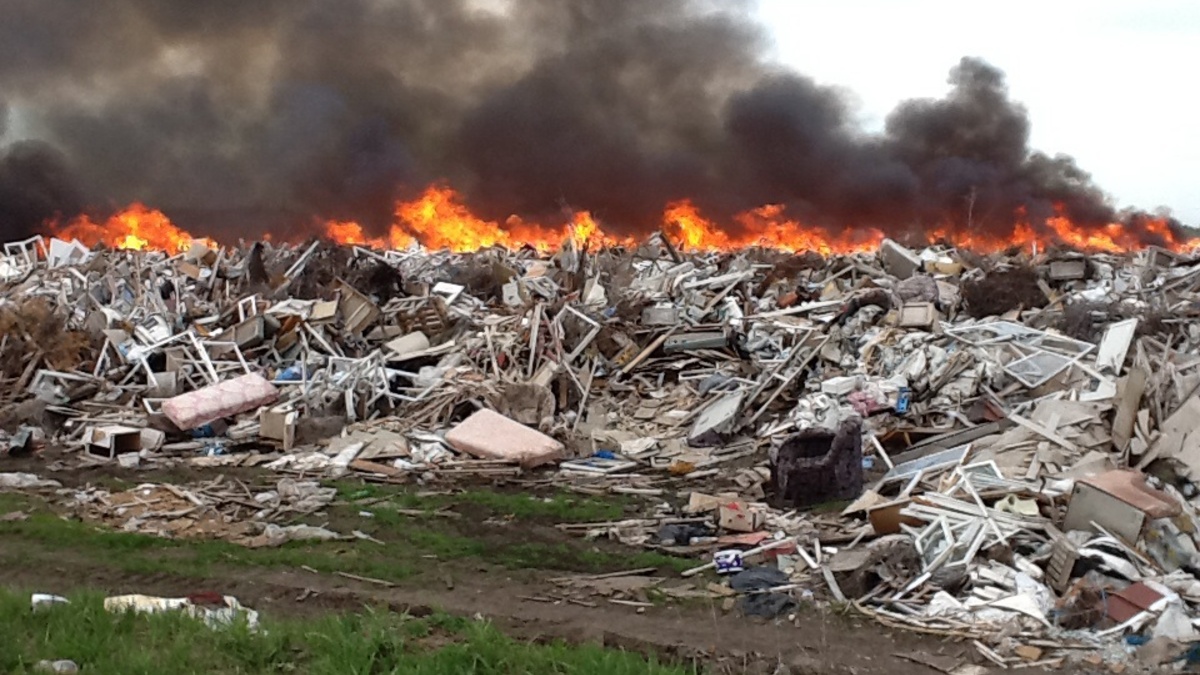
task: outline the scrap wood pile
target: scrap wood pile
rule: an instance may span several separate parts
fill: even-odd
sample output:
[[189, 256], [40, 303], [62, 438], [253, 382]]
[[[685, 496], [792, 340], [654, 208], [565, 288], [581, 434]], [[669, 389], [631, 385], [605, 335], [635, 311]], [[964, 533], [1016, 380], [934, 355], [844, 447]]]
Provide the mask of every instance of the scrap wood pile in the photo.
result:
[[[344, 475], [396, 482], [514, 476], [582, 491], [642, 494], [660, 504], [643, 519], [567, 526], [576, 533], [707, 558], [702, 567], [734, 574], [732, 588], [756, 600], [743, 611], [777, 615], [800, 588], [849, 603], [887, 624], [968, 637], [995, 663], [1057, 661], [1083, 647], [1108, 649], [1105, 658], [1124, 657], [1123, 637], [1138, 635], [1172, 658], [1184, 652], [1161, 644], [1190, 642], [1200, 587], [1195, 578], [1195, 481], [1199, 476], [1200, 261], [1155, 249], [1119, 256], [1053, 251], [983, 255], [941, 246], [915, 252], [889, 239], [875, 253], [823, 256], [753, 249], [729, 253], [684, 253], [658, 234], [636, 248], [589, 249], [568, 241], [553, 255], [490, 248], [473, 254], [261, 243], [214, 250], [199, 242], [180, 255], [86, 249], [75, 242], [36, 239], [6, 244], [0, 267], [4, 297], [0, 319], [22, 328], [0, 343], [8, 453], [15, 456], [45, 446], [79, 448], [78, 461], [133, 466], [183, 462], [203, 466], [258, 465], [288, 476]], [[201, 506], [160, 488], [121, 506], [136, 526], [179, 535], [154, 515]], [[230, 518], [258, 495], [202, 492], [201, 500]], [[53, 348], [48, 339], [68, 335], [70, 349]], [[160, 497], [163, 510], [137, 504]]]
[[115, 493], [96, 487], [65, 491], [70, 509], [90, 521], [104, 523], [118, 530], [171, 538], [218, 538], [251, 547], [274, 546], [293, 540], [327, 540], [339, 538], [339, 534], [322, 527], [292, 524], [282, 526], [273, 521], [283, 522], [318, 512], [333, 502], [336, 489], [320, 487], [319, 481], [299, 481], [289, 478], [282, 479], [270, 489], [255, 491], [240, 481], [227, 481], [222, 475], [214, 480], [200, 485], [178, 486], [165, 483], [141, 485]]

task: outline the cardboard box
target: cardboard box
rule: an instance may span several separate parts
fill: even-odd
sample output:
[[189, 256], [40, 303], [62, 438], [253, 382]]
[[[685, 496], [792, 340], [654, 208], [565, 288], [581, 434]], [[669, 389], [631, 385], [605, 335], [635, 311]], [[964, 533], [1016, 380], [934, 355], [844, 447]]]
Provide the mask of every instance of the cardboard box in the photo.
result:
[[260, 413], [260, 437], [269, 440], [280, 442], [284, 451], [289, 451], [294, 447], [296, 434], [296, 423], [299, 415], [296, 411], [275, 409], [262, 409]]
[[867, 512], [867, 517], [876, 535], [898, 534], [902, 531], [900, 525], [905, 524], [915, 527], [919, 527], [925, 524], [922, 520], [909, 516], [901, 516], [901, 511], [911, 504], [911, 500], [906, 498], [882, 504], [871, 508]]
[[745, 502], [740, 501], [724, 502], [719, 508], [719, 525], [722, 530], [742, 532], [754, 532], [762, 528], [765, 521], [764, 514], [760, 511], [751, 509]]
[[83, 442], [89, 453], [104, 457], [113, 458], [120, 454], [139, 452], [142, 448], [142, 429], [116, 425], [106, 425], [87, 428], [84, 433]]

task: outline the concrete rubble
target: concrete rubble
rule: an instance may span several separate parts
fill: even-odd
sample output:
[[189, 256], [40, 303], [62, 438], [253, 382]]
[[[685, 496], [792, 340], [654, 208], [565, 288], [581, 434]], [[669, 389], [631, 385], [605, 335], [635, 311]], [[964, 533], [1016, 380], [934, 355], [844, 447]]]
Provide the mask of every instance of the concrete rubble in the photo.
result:
[[[876, 253], [824, 256], [753, 249], [728, 253], [682, 253], [657, 234], [637, 248], [591, 250], [568, 240], [559, 251], [485, 249], [475, 254], [261, 243], [212, 250], [199, 242], [182, 254], [83, 249], [74, 242], [34, 239], [6, 244], [0, 263], [0, 396], [4, 396], [0, 452], [14, 457], [53, 447], [73, 450], [71, 465], [262, 467], [281, 476], [274, 489], [257, 491], [234, 481], [178, 486], [150, 483], [124, 493], [62, 491], [79, 514], [114, 527], [169, 536], [212, 536], [257, 546], [354, 534], [288, 530], [278, 515], [315, 512], [334, 499], [313, 477], [354, 475], [368, 481], [432, 483], [469, 477], [498, 480], [531, 472], [576, 491], [646, 496], [644, 518], [562, 527], [566, 531], [697, 558], [696, 574], [715, 569], [714, 553], [740, 550], [729, 584], [711, 580], [706, 597], [746, 596], [738, 587], [754, 587], [754, 614], [814, 596], [847, 605], [885, 625], [971, 640], [985, 664], [1053, 666], [1086, 658], [1138, 665], [1140, 639], [1187, 644], [1200, 617], [1200, 355], [1200, 260], [1153, 249], [1121, 255], [1048, 250], [983, 256], [946, 247], [913, 250], [888, 239]], [[765, 566], [787, 582], [765, 586], [736, 578]]]

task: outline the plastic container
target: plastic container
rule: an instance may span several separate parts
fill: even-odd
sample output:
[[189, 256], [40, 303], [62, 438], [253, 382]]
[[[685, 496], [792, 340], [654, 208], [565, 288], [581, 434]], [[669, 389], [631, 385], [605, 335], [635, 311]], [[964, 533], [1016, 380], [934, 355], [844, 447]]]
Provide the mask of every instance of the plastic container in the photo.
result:
[[716, 568], [717, 574], [730, 574], [740, 572], [744, 570], [744, 566], [743, 551], [735, 549], [717, 551], [714, 555], [714, 561]]
[[68, 604], [69, 600], [63, 597], [51, 594], [39, 593], [34, 593], [31, 597], [31, 607], [36, 608], [43, 606], [57, 604]]

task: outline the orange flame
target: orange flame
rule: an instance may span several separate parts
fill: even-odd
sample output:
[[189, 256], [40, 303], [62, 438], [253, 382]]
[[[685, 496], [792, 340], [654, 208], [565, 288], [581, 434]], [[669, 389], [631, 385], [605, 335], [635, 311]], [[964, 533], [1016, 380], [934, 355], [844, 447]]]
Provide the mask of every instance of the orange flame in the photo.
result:
[[[114, 248], [129, 250], [159, 250], [174, 253], [188, 250], [195, 239], [191, 234], [175, 226], [165, 214], [158, 210], [149, 208], [140, 203], [134, 203], [125, 209], [111, 216], [102, 224], [94, 222], [87, 215], [80, 215], [62, 227], [51, 226], [52, 235], [64, 239], [76, 239], [88, 247], [100, 244]], [[211, 239], [200, 239], [210, 246], [217, 246]]]
[[[561, 226], [545, 226], [510, 217], [503, 225], [475, 217], [451, 188], [431, 186], [416, 200], [396, 204], [397, 222], [392, 225], [387, 240], [396, 248], [399, 242], [417, 241], [429, 248], [465, 252], [493, 246], [512, 248], [528, 245], [544, 252], [553, 250], [567, 239], [599, 246], [634, 245], [637, 239], [607, 234], [589, 211], [574, 211], [569, 222]], [[815, 250], [824, 254], [873, 250], [884, 236], [876, 229], [851, 230], [838, 234], [808, 227], [782, 217], [783, 207], [774, 205], [762, 207], [737, 216], [745, 234], [733, 236], [703, 216], [689, 200], [670, 203], [663, 213], [663, 232], [688, 251], [720, 251], [755, 245], [794, 251]], [[326, 236], [337, 243], [382, 247], [386, 239], [367, 237], [358, 223], [330, 221], [325, 226]]]
[[684, 200], [668, 204], [663, 214], [664, 232], [671, 239], [681, 241], [682, 247], [688, 250], [716, 250], [730, 248], [730, 241], [727, 235], [708, 220], [704, 219], [690, 201]]
[[473, 215], [451, 188], [431, 185], [415, 200], [397, 203], [395, 211], [396, 220], [389, 229], [387, 237], [368, 237], [359, 223], [329, 220], [325, 225], [325, 234], [331, 241], [348, 245], [360, 245], [378, 248], [404, 248], [417, 241], [430, 249], [447, 249], [457, 252], [466, 252], [494, 246], [510, 248], [529, 246], [543, 252], [554, 250], [568, 237], [579, 243], [588, 242], [604, 245], [627, 243], [632, 239], [620, 240], [604, 233], [588, 211], [573, 212], [570, 222], [560, 227], [548, 227], [526, 222], [515, 216], [508, 218], [503, 226], [496, 222], [481, 219]]
[[[451, 187], [430, 186], [417, 200], [397, 203], [396, 218], [387, 238], [367, 238], [356, 223], [328, 222], [325, 231], [332, 240], [346, 244], [403, 247], [414, 241], [431, 248], [465, 252], [496, 245], [512, 248], [528, 245], [543, 251], [554, 250], [565, 238], [602, 245], [631, 245], [637, 242], [631, 237], [619, 238], [606, 233], [588, 211], [576, 211], [566, 225], [554, 227], [525, 222], [513, 215], [503, 225], [474, 216]], [[690, 199], [668, 203], [662, 217], [662, 232], [686, 251], [723, 251], [758, 246], [796, 252], [813, 250], [824, 255], [874, 251], [886, 235], [876, 228], [850, 228], [839, 231], [807, 225], [787, 217], [782, 205], [767, 205], [736, 215], [737, 231], [728, 231], [702, 215]], [[1174, 251], [1200, 246], [1200, 239], [1184, 240], [1176, 237], [1165, 219], [1139, 221], [1134, 227], [1114, 223], [1100, 228], [1078, 226], [1063, 215], [1050, 218], [1039, 233], [1019, 211], [1010, 232], [1001, 236], [970, 228], [937, 228], [927, 232], [927, 242], [947, 241], [961, 247], [984, 252], [1016, 247], [1028, 250], [1035, 245], [1062, 244], [1089, 251], [1118, 252], [1138, 249], [1153, 240]]]
[[1200, 238], [1187, 239], [1177, 236], [1165, 218], [1135, 218], [1130, 224], [1112, 223], [1100, 226], [1081, 226], [1071, 221], [1061, 206], [1057, 215], [1046, 220], [1045, 231], [1036, 232], [1023, 212], [1017, 212], [1012, 232], [1005, 237], [998, 237], [984, 232], [970, 231], [964, 232], [941, 227], [930, 233], [929, 242], [945, 240], [957, 246], [985, 252], [1015, 247], [1028, 250], [1036, 246], [1059, 245], [1090, 252], [1119, 253], [1142, 249], [1151, 242], [1171, 251], [1184, 252], [1200, 246]]
[[[402, 249], [416, 243], [429, 248], [466, 252], [493, 246], [512, 248], [530, 246], [542, 252], [554, 251], [567, 239], [596, 246], [636, 245], [634, 237], [619, 237], [607, 233], [589, 211], [575, 211], [560, 225], [542, 225], [511, 216], [502, 224], [475, 216], [451, 187], [431, 184], [417, 199], [396, 203], [393, 222], [384, 236], [369, 236], [358, 222], [330, 220], [324, 224], [326, 237], [337, 243], [383, 249]], [[795, 252], [815, 251], [825, 255], [876, 250], [885, 235], [875, 228], [850, 228], [838, 230], [807, 225], [787, 216], [782, 205], [765, 205], [734, 216], [737, 228], [729, 231], [704, 216], [689, 199], [668, 203], [662, 215], [662, 232], [685, 251], [727, 251], [756, 245]], [[1166, 219], [1138, 217], [1125, 224], [1115, 223], [1099, 227], [1083, 227], [1071, 221], [1061, 207], [1057, 216], [1048, 219], [1043, 227], [1034, 228], [1022, 211], [1014, 214], [1012, 231], [996, 235], [976, 228], [942, 227], [925, 232], [929, 242], [943, 241], [982, 252], [1060, 244], [1088, 251], [1119, 252], [1139, 249], [1151, 241], [1176, 252], [1200, 247], [1200, 239], [1179, 238]], [[50, 230], [57, 237], [77, 239], [89, 247], [102, 243], [117, 249], [183, 251], [194, 241], [191, 234], [173, 225], [164, 213], [135, 202], [99, 224], [82, 215], [63, 226], [51, 225]], [[211, 248], [217, 245], [212, 240], [203, 239]]]
[[766, 205], [737, 215], [735, 219], [740, 225], [740, 235], [728, 233], [700, 215], [698, 210], [689, 200], [669, 204], [663, 215], [664, 231], [670, 238], [682, 240], [684, 248], [689, 250], [718, 251], [758, 246], [794, 252], [815, 251], [824, 255], [869, 251], [876, 249], [885, 236], [879, 229], [867, 228], [834, 233], [822, 228], [805, 226], [794, 220], [784, 218], [784, 207], [780, 205]]
[[352, 221], [328, 221], [325, 225], [325, 233], [328, 238], [340, 244], [347, 245], [356, 245], [379, 249], [386, 248], [386, 241], [382, 238], [368, 238], [365, 234], [361, 225]]
[[1181, 251], [1193, 248], [1200, 243], [1200, 239], [1181, 239], [1172, 231], [1166, 219], [1154, 218], [1140, 220], [1138, 229], [1132, 229], [1116, 223], [1106, 225], [1100, 228], [1079, 229], [1066, 217], [1058, 216], [1048, 220], [1047, 224], [1057, 236], [1058, 242], [1080, 249], [1116, 253], [1142, 248], [1149, 239], [1158, 240], [1163, 247], [1175, 251]]
[[515, 243], [519, 245], [522, 238], [520, 230], [528, 229], [518, 221], [511, 224], [516, 225], [511, 232], [502, 228], [496, 222], [483, 220], [476, 217], [458, 200], [455, 192], [448, 187], [429, 186], [418, 200], [398, 203], [395, 214], [399, 222], [393, 225], [392, 230], [400, 229], [409, 233], [429, 248], [462, 251], [476, 250], [496, 245], [511, 247]]
[[1029, 250], [1036, 244], [1043, 245], [1047, 242], [1048, 237], [1039, 237], [1030, 224], [1019, 215], [1012, 229], [1006, 236], [1000, 236], [983, 231], [968, 229], [964, 231], [958, 228], [936, 228], [928, 233], [928, 242], [950, 242], [959, 247], [982, 252], [998, 251], [1014, 247]]

